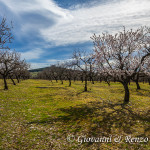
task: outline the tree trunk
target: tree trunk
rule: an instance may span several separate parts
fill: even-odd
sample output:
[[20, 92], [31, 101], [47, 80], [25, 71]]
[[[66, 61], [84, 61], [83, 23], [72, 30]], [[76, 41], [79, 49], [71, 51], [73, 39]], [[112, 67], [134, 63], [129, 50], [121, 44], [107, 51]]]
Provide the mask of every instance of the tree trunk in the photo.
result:
[[18, 77], [16, 75], [16, 78], [19, 84], [19, 82], [20, 82]]
[[116, 82], [116, 78], [114, 78], [114, 82]]
[[92, 77], [92, 84], [94, 84], [94, 81]]
[[137, 90], [141, 89], [139, 83], [138, 84], [139, 78], [139, 72], [136, 77], [135, 83], [136, 81]]
[[56, 84], [58, 82], [56, 78], [55, 81], [56, 79]]
[[4, 90], [8, 90], [8, 88], [6, 78], [7, 77], [3, 76], [4, 82]]
[[63, 84], [63, 80], [61, 80], [61, 84]]
[[129, 98], [130, 94], [129, 92], [128, 83], [126, 82], [127, 83], [123, 82], [122, 84], [123, 84], [125, 92], [124, 101], [124, 103], [128, 103], [129, 102]]
[[110, 86], [110, 81], [108, 81], [107, 78], [105, 82]]
[[102, 78], [100, 78], [100, 84], [102, 82]]
[[85, 77], [85, 86], [84, 91], [87, 91], [87, 77]]
[[89, 81], [92, 81], [91, 76], [89, 77]]
[[69, 80], [69, 88], [71, 85], [71, 80]]
[[137, 80], [134, 82], [136, 82], [137, 90], [140, 90], [141, 89], [139, 84]]
[[10, 78], [13, 83], [13, 85], [17, 85], [16, 84], [12, 77], [10, 75]]

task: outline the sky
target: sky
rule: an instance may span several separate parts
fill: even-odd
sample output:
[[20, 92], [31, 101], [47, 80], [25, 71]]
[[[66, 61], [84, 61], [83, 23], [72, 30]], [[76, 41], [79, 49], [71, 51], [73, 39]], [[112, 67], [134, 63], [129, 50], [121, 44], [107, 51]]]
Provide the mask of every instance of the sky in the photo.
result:
[[94, 34], [99, 35], [105, 32], [112, 34], [116, 33], [122, 30], [124, 25], [128, 29], [136, 29], [142, 26], [150, 26], [150, 0], [0, 0], [0, 22], [3, 17], [6, 17], [8, 25], [13, 21], [13, 27], [12, 32], [14, 36], [13, 42], [10, 46], [11, 49], [15, 49], [16, 51], [21, 53], [21, 57], [27, 61], [31, 65], [31, 69], [46, 67], [59, 62], [65, 61], [71, 59], [73, 51], [77, 49], [85, 50], [89, 52], [93, 50], [93, 43], [90, 37]]

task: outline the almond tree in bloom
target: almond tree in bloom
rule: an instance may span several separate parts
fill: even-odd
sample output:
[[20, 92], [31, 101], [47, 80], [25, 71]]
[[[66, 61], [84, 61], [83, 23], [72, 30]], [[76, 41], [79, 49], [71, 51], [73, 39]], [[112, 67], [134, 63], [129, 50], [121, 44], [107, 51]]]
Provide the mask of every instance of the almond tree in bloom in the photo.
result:
[[15, 69], [18, 68], [19, 64], [20, 64], [19, 59], [20, 61], [20, 57], [19, 54], [15, 52], [16, 51], [11, 52], [7, 50], [8, 51], [0, 51], [0, 74], [3, 78], [4, 82], [4, 89], [7, 90], [8, 90], [7, 82], [6, 80], [9, 75], [12, 74]]
[[83, 77], [82, 75], [82, 82], [84, 77], [85, 84], [84, 89], [84, 91], [87, 91], [87, 80], [88, 82], [89, 72], [90, 72], [93, 70], [89, 68], [92, 68], [94, 65], [93, 61], [94, 62], [93, 60], [92, 62], [93, 58], [93, 54], [89, 54], [85, 52], [87, 51], [83, 51], [77, 50], [79, 51], [74, 51], [73, 56], [74, 57], [72, 57], [74, 61], [73, 60], [73, 65], [78, 67], [78, 68], [82, 73]]
[[147, 62], [145, 66], [145, 70], [144, 73], [146, 77], [146, 79], [149, 83], [150, 86], [150, 60], [147, 60]]
[[142, 27], [134, 31], [132, 29], [127, 31], [124, 27], [124, 30], [120, 32], [113, 35], [106, 33], [101, 34], [103, 35], [96, 36], [95, 34], [90, 38], [93, 40], [94, 46], [94, 51], [95, 55], [96, 63], [98, 66], [98, 71], [106, 76], [109, 76], [119, 82], [124, 86], [125, 93], [124, 100], [125, 103], [128, 103], [130, 95], [128, 85], [129, 81], [137, 75], [137, 73], [142, 72], [146, 72], [146, 68], [145, 67], [150, 60], [150, 28], [146, 27]]

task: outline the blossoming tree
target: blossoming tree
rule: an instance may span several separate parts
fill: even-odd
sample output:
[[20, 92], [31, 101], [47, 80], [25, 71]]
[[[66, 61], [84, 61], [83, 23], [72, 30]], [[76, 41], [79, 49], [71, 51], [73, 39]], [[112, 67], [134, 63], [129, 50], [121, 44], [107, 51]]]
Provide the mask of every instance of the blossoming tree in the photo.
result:
[[134, 31], [132, 29], [130, 30], [126, 30], [124, 26], [124, 30], [114, 35], [106, 33], [101, 34], [103, 35], [96, 36], [96, 34], [95, 34], [90, 38], [93, 40], [94, 46], [94, 51], [95, 55], [96, 63], [97, 64], [99, 69], [98, 70], [99, 72], [105, 74], [105, 76], [109, 76], [119, 82], [124, 86], [125, 93], [124, 100], [125, 103], [128, 103], [130, 95], [128, 85], [129, 81], [140, 72], [144, 72], [146, 71], [145, 67], [146, 65], [150, 60], [150, 28], [146, 27], [142, 27]]

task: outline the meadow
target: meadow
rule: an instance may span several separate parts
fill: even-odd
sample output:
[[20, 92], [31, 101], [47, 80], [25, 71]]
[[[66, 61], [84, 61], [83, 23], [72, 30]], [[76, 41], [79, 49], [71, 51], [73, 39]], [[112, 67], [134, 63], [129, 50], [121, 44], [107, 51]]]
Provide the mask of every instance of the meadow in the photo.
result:
[[[64, 81], [63, 86], [60, 82], [56, 83], [55, 81], [51, 82], [47, 80], [36, 80], [30, 79], [21, 82], [15, 86], [9, 80], [9, 90], [3, 90], [3, 82], [0, 80], [0, 149], [5, 150], [72, 150], [70, 149], [79, 150], [139, 150], [137, 149], [146, 150], [150, 149], [150, 85], [147, 83], [140, 83], [141, 89], [137, 91], [135, 83], [131, 82], [130, 87], [130, 103], [125, 105], [123, 104], [124, 90], [121, 84], [112, 82], [110, 86], [104, 82], [95, 82], [95, 84], [88, 82], [88, 92], [83, 92], [84, 84], [79, 81], [73, 82], [71, 87], [68, 86], [68, 81]], [[84, 139], [94, 137], [94, 138], [103, 137], [110, 137], [112, 141], [110, 142], [92, 142]], [[148, 142], [142, 141], [132, 141], [125, 139], [128, 137], [134, 138], [138, 137], [147, 138]], [[121, 140], [117, 142], [115, 139], [121, 136]]]

